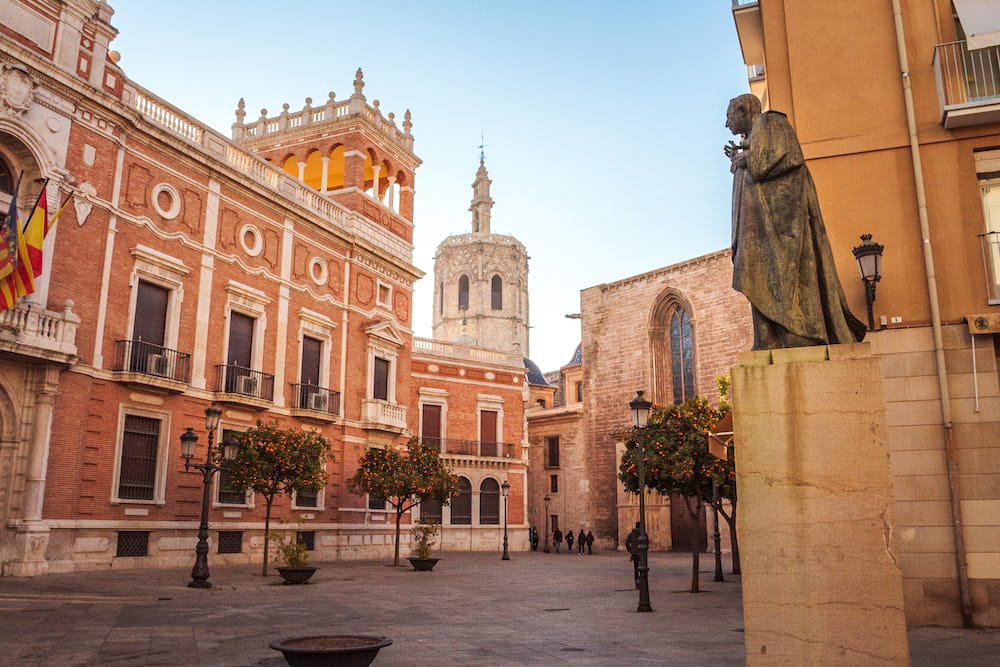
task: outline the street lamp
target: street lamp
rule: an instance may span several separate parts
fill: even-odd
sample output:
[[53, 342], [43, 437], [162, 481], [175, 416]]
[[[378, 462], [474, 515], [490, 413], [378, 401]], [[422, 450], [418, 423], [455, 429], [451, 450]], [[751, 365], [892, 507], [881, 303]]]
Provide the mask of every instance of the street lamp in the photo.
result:
[[[645, 440], [643, 434], [636, 434], [636, 440], [638, 447], [638, 480], [639, 502], [639, 529], [640, 533], [637, 540], [637, 546], [639, 553], [639, 588], [640, 592], [637, 612], [651, 612], [648, 582], [648, 554], [649, 540], [646, 530], [644, 497], [645, 485]], [[637, 390], [636, 397], [628, 403], [632, 413], [633, 425], [635, 429], [641, 429], [647, 425], [652, 403], [643, 397], [645, 391]]]
[[192, 579], [187, 586], [194, 588], [210, 588], [208, 560], [208, 511], [210, 482], [215, 472], [223, 469], [222, 463], [235, 458], [239, 451], [239, 444], [232, 438], [224, 442], [220, 452], [213, 451], [214, 435], [220, 421], [222, 410], [214, 403], [205, 409], [206, 427], [208, 434], [208, 444], [205, 463], [190, 463], [196, 448], [198, 437], [190, 426], [180, 435], [182, 455], [185, 460], [185, 470], [192, 468], [200, 470], [203, 476], [203, 493], [200, 524], [199, 528], [195, 562], [192, 572]]
[[501, 485], [502, 494], [504, 501], [504, 526], [503, 551], [502, 560], [510, 560], [508, 549], [508, 534], [507, 527], [508, 521], [507, 517], [508, 513], [508, 498], [510, 487], [510, 483], [505, 479]]
[[874, 330], [874, 323], [872, 306], [875, 301], [876, 284], [881, 278], [881, 263], [884, 246], [872, 241], [872, 234], [861, 234], [862, 243], [851, 249], [858, 262], [866, 290], [866, 299], [868, 314], [869, 330]]
[[549, 544], [549, 504], [551, 499], [549, 495], [545, 495], [543, 499], [545, 510], [545, 530], [544, 553], [550, 553]]

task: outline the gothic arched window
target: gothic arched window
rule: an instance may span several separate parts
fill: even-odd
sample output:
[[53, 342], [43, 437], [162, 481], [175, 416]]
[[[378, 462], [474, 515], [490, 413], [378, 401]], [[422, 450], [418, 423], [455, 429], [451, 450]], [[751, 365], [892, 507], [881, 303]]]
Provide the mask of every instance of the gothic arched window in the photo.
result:
[[671, 315], [669, 330], [671, 369], [671, 381], [674, 403], [679, 404], [695, 395], [693, 339], [691, 324], [687, 311], [678, 306]]
[[463, 275], [459, 278], [458, 287], [458, 310], [468, 310], [469, 304], [469, 281], [468, 276]]
[[503, 310], [502, 281], [500, 275], [495, 275], [492, 279], [491, 292], [491, 306], [492, 310]]

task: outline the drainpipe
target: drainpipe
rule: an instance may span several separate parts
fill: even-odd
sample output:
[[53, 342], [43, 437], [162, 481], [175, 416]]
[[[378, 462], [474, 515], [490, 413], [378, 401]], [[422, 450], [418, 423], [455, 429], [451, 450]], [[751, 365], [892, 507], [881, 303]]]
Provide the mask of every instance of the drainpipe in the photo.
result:
[[944, 430], [951, 511], [952, 517], [961, 611], [964, 628], [973, 627], [965, 546], [958, 480], [958, 466], [944, 353], [941, 322], [927, 211], [927, 207], [908, 63], [902, 17], [899, 0], [891, 0], [910, 146], [929, 302], [942, 418]]

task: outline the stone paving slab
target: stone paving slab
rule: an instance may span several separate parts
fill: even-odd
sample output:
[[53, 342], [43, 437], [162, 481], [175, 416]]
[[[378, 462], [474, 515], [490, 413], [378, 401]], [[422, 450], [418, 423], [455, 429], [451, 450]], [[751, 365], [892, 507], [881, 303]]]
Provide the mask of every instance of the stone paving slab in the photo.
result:
[[[702, 594], [687, 594], [690, 577], [690, 555], [659, 552], [651, 555], [650, 585], [653, 614], [638, 614], [630, 564], [623, 553], [603, 552], [588, 556], [569, 554], [515, 553], [505, 562], [494, 554], [445, 552], [433, 573], [419, 573], [373, 561], [325, 562], [308, 586], [284, 586], [276, 575], [261, 579], [258, 565], [212, 567], [212, 590], [188, 589], [189, 569], [140, 570], [132, 569], [53, 575], [32, 579], [0, 578], [0, 665], [282, 665], [284, 660], [266, 644], [276, 638], [314, 634], [351, 633], [389, 636], [395, 643], [380, 652], [375, 665], [516, 665], [571, 664], [743, 665], [743, 640], [739, 577], [714, 584], [711, 571], [702, 573]], [[968, 631], [949, 628], [916, 628], [908, 633], [913, 665], [1000, 665], [1000, 630]]]

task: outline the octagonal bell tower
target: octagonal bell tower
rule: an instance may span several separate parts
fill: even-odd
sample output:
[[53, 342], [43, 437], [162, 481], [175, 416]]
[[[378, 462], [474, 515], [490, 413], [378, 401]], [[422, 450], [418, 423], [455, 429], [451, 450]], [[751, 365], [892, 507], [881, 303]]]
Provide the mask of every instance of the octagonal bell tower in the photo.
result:
[[529, 350], [528, 257], [525, 248], [515, 237], [491, 233], [491, 210], [494, 203], [490, 195], [490, 181], [482, 156], [473, 184], [471, 233], [449, 236], [437, 248], [434, 267], [435, 288], [433, 322], [433, 338], [501, 350], [527, 357]]

